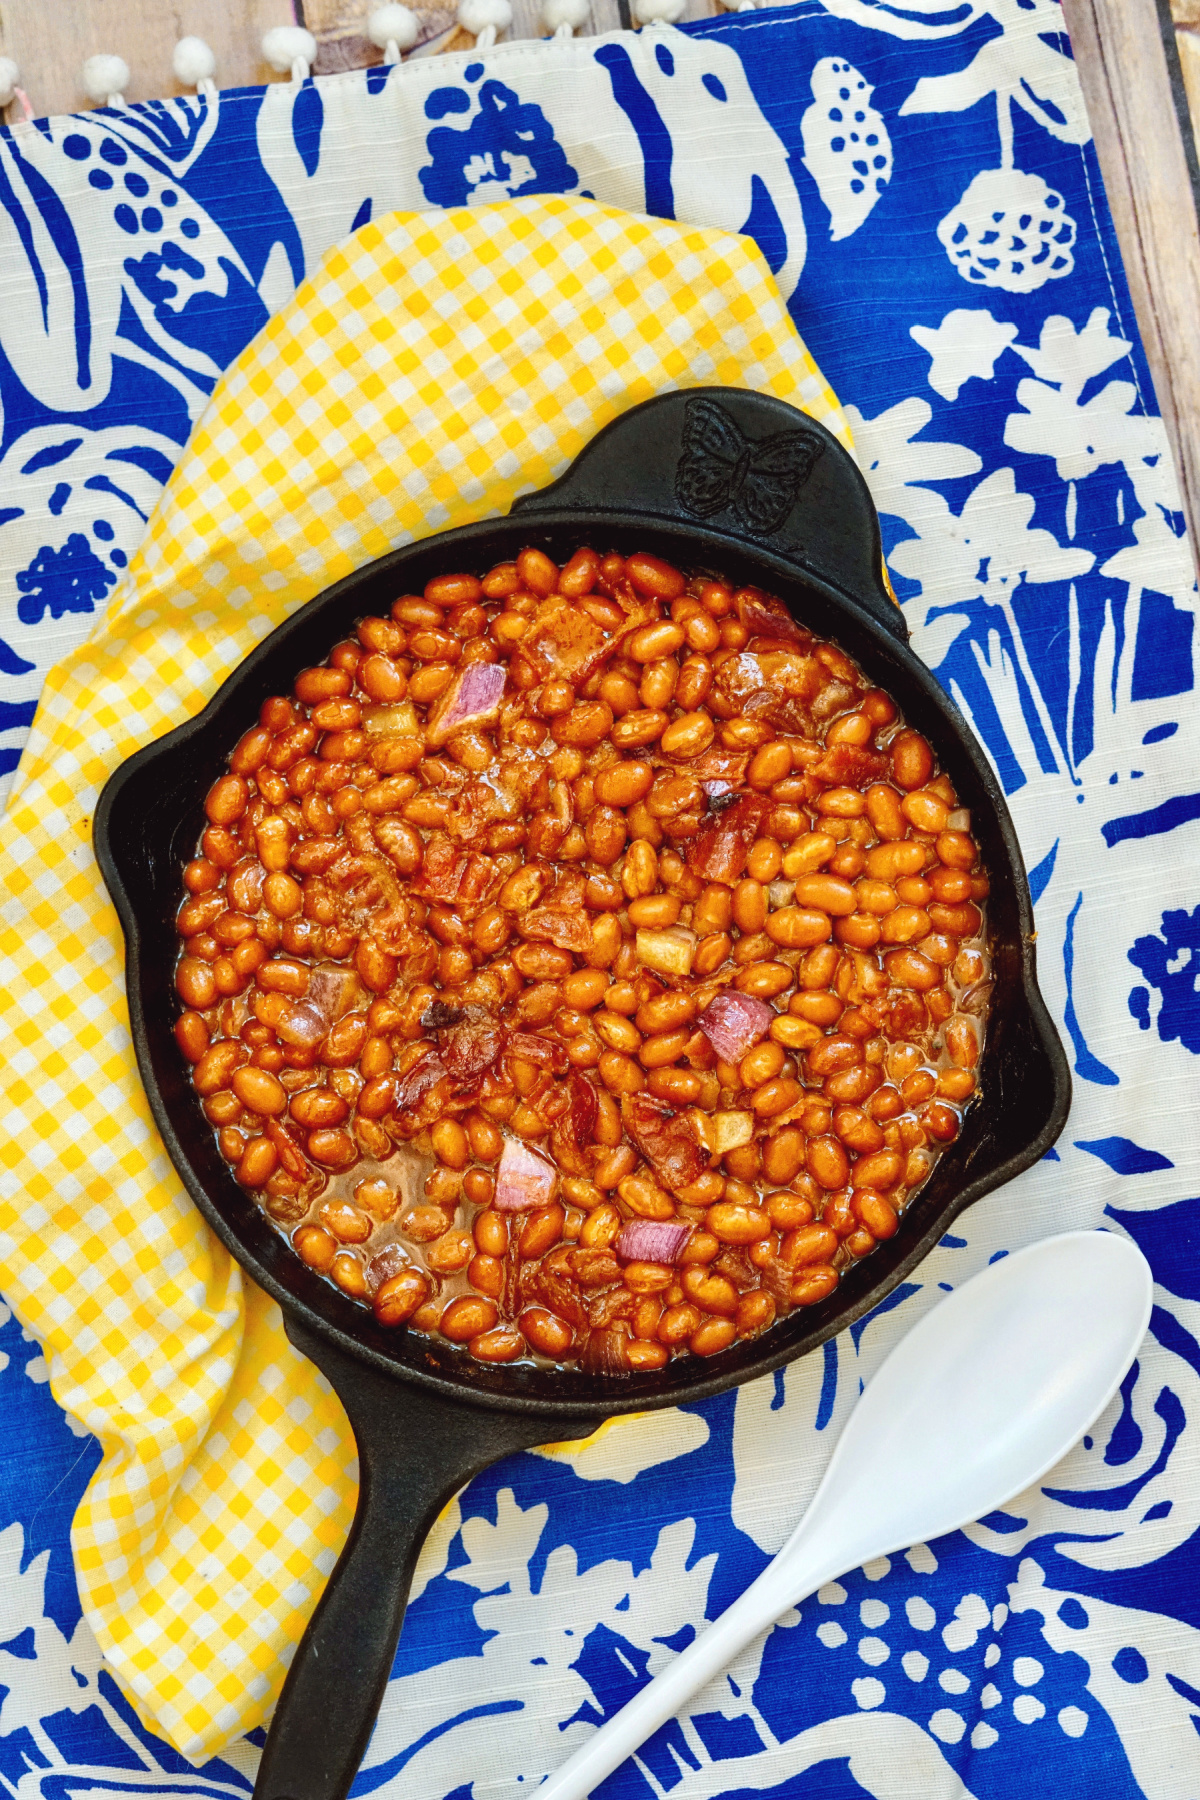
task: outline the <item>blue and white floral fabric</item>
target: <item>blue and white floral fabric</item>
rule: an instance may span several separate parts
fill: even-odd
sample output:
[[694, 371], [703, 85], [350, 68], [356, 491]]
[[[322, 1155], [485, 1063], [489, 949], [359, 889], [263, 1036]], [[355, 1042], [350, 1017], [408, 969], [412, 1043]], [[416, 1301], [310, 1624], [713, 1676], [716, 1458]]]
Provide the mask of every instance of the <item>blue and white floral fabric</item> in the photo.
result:
[[[608, 1800], [771, 1794], [814, 1800], [1010, 1800], [1052, 1793], [1193, 1800], [1200, 1789], [1200, 1153], [1194, 1102], [1200, 1045], [1200, 712], [1193, 701], [1195, 587], [1179, 505], [1057, 0], [808, 0], [796, 7], [595, 40], [497, 46], [486, 54], [40, 122], [0, 132], [0, 769], [11, 774], [48, 665], [83, 634], [115, 583], [218, 375], [329, 246], [376, 213], [560, 192], [752, 233], [770, 262], [804, 336], [850, 413], [914, 640], [986, 742], [1015, 812], [1036, 896], [1042, 981], [1075, 1065], [1076, 1104], [1056, 1153], [972, 1211], [872, 1317], [771, 1381], [613, 1430], [575, 1458], [524, 1455], [472, 1482], [437, 1528], [423, 1560], [388, 1697], [355, 1792], [466, 1800], [527, 1789], [757, 1574], [796, 1520], [861, 1384], [899, 1333], [969, 1273], [1026, 1241], [1075, 1224], [1129, 1233], [1152, 1261], [1158, 1301], [1144, 1349], [1107, 1416], [1042, 1486], [964, 1532], [855, 1572], [792, 1612], [603, 1788]], [[141, 1728], [99, 1660], [75, 1595], [67, 1529], [98, 1453], [52, 1403], [39, 1350], [10, 1320], [0, 1334], [0, 1782], [25, 1800], [136, 1791], [244, 1796], [258, 1752], [245, 1740], [199, 1771]]]

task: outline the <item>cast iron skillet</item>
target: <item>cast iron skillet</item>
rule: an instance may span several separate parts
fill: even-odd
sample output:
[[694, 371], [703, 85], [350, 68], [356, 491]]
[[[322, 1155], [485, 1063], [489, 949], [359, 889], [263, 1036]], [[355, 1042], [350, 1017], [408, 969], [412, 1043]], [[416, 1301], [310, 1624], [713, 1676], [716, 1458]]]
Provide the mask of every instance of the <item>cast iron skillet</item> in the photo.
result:
[[[514, 1450], [585, 1435], [607, 1416], [697, 1400], [791, 1362], [865, 1314], [916, 1266], [962, 1210], [1036, 1161], [1061, 1132], [1071, 1087], [1066, 1060], [1036, 984], [1031, 904], [1021, 854], [994, 771], [956, 708], [908, 646], [902, 615], [882, 585], [879, 525], [862, 474], [829, 433], [784, 403], [748, 391], [716, 388], [661, 396], [632, 409], [601, 432], [557, 483], [522, 500], [507, 516], [432, 536], [359, 570], [301, 609], [246, 658], [200, 715], [129, 759], [106, 784], [95, 815], [96, 854], [125, 930], [130, 1021], [141, 1075], [165, 1145], [190, 1194], [233, 1255], [282, 1308], [289, 1339], [328, 1376], [348, 1412], [359, 1446], [362, 1489], [350, 1538], [293, 1661], [266, 1744], [255, 1794], [259, 1800], [342, 1800], [361, 1761], [389, 1674], [416, 1556], [439, 1509], [474, 1473]], [[814, 632], [835, 639], [897, 700], [952, 774], [992, 877], [989, 923], [996, 982], [981, 1069], [982, 1097], [906, 1214], [899, 1234], [847, 1273], [833, 1296], [711, 1359], [674, 1361], [660, 1371], [609, 1379], [526, 1366], [485, 1367], [451, 1344], [377, 1326], [371, 1315], [303, 1265], [233, 1178], [194, 1099], [172, 1032], [171, 982], [181, 865], [195, 852], [206, 790], [267, 696], [287, 691], [300, 668], [320, 661], [357, 620], [444, 571], [486, 568], [533, 543], [561, 562], [585, 542], [603, 551], [649, 549], [692, 571], [708, 569], [779, 594]]]

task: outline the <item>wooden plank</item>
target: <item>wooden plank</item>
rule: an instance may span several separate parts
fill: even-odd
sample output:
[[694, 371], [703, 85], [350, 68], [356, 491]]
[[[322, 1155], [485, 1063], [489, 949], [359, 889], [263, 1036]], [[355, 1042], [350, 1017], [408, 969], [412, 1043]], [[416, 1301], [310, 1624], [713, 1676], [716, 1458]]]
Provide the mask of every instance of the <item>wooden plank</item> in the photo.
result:
[[172, 55], [175, 42], [184, 35], [198, 35], [210, 45], [217, 60], [217, 83], [224, 88], [279, 79], [262, 60], [259, 47], [263, 33], [272, 26], [294, 23], [291, 0], [166, 0], [87, 0], [0, 0], [0, 53], [12, 57], [21, 67], [24, 86], [37, 115], [73, 112], [92, 106], [82, 87], [79, 73], [86, 58], [101, 52], [122, 56], [132, 72], [125, 96], [129, 101], [150, 99], [183, 91], [172, 79]]
[[1196, 308], [1200, 287], [1200, 227], [1155, 0], [1063, 0], [1063, 9], [1075, 51], [1099, 157], [1144, 346], [1181, 481], [1184, 507], [1195, 553], [1200, 523], [1200, 334], [1196, 329]]

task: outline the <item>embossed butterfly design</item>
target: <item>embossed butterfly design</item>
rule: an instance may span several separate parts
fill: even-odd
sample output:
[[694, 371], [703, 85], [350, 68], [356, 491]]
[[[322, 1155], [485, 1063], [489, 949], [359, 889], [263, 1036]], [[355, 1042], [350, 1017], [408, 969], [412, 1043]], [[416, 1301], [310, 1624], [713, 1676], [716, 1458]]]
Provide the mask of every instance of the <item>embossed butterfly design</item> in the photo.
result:
[[676, 494], [683, 507], [704, 519], [729, 507], [745, 530], [766, 534], [776, 531], [786, 518], [823, 447], [816, 435], [800, 431], [785, 432], [753, 442], [746, 438], [732, 417], [713, 400], [699, 398], [686, 405], [681, 457], [676, 474]]

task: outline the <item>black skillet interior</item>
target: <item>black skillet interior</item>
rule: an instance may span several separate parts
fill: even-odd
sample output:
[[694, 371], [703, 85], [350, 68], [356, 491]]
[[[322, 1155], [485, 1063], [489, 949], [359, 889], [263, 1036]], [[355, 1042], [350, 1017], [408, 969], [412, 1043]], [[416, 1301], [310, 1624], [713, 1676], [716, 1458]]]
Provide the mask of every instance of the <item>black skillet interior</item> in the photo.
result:
[[[627, 412], [597, 436], [558, 483], [519, 502], [510, 515], [418, 541], [356, 572], [294, 614], [235, 670], [201, 714], [128, 760], [105, 787], [95, 818], [96, 853], [125, 930], [131, 1027], [142, 1077], [166, 1147], [190, 1194], [236, 1258], [283, 1307], [290, 1336], [333, 1380], [359, 1434], [365, 1488], [354, 1537], [322, 1606], [332, 1636], [321, 1660], [354, 1658], [350, 1588], [357, 1579], [360, 1623], [377, 1601], [380, 1561], [404, 1577], [440, 1497], [505, 1450], [587, 1432], [601, 1417], [697, 1399], [792, 1361], [876, 1306], [933, 1246], [960, 1211], [1037, 1160], [1060, 1133], [1071, 1097], [1067, 1062], [1036, 985], [1031, 904], [1021, 854], [996, 776], [959, 712], [909, 647], [901, 613], [883, 587], [878, 520], [858, 466], [827, 431], [783, 403], [742, 389], [708, 389], [661, 396]], [[267, 695], [288, 691], [298, 669], [320, 660], [357, 620], [450, 569], [481, 570], [533, 543], [561, 562], [584, 542], [602, 551], [652, 550], [692, 572], [706, 571], [780, 594], [806, 626], [842, 645], [930, 740], [971, 814], [993, 885], [988, 918], [996, 984], [981, 1067], [981, 1098], [906, 1214], [900, 1233], [847, 1273], [830, 1299], [711, 1359], [674, 1361], [661, 1371], [612, 1380], [527, 1366], [484, 1367], [456, 1347], [404, 1331], [384, 1332], [364, 1310], [304, 1266], [230, 1175], [196, 1102], [172, 1034], [171, 982], [181, 870], [203, 828], [203, 795]], [[317, 1702], [303, 1651], [294, 1663], [259, 1792], [322, 1800], [342, 1790], [346, 1763], [364, 1748], [372, 1712], [333, 1754], [326, 1730], [300, 1746], [301, 1716]], [[359, 1679], [377, 1694], [388, 1625], [363, 1644]], [[402, 1534], [379, 1537], [379, 1509], [367, 1504], [372, 1489], [408, 1519]], [[346, 1590], [334, 1617], [332, 1587]], [[395, 1486], [396, 1459], [410, 1467]]]

